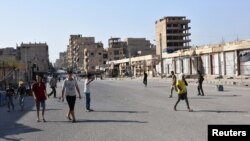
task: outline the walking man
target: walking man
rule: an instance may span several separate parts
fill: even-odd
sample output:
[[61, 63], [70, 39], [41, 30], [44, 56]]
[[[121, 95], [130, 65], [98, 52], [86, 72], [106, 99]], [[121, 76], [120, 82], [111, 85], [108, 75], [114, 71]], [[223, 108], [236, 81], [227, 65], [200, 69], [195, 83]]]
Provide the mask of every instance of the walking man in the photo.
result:
[[[68, 71], [68, 78], [65, 80], [64, 80], [62, 92], [62, 96], [61, 97], [63, 102], [64, 100], [64, 94], [65, 92], [67, 102], [69, 107], [69, 110], [66, 116], [70, 121], [71, 119], [73, 124], [74, 123], [76, 122], [74, 110], [76, 98], [76, 90], [77, 90], [79, 97], [80, 100], [81, 98], [80, 92], [76, 79], [75, 81], [73, 77], [73, 73], [72, 71]], [[72, 120], [71, 118], [72, 115]]]
[[91, 100], [90, 95], [90, 83], [95, 80], [94, 79], [93, 75], [89, 74], [88, 73], [87, 78], [85, 81], [84, 86], [84, 92], [86, 99], [86, 109], [89, 113], [90, 112], [94, 110], [90, 108], [90, 104]]
[[148, 76], [146, 72], [144, 70], [144, 75], [143, 82], [145, 86], [146, 88], [147, 86], [147, 76]]
[[17, 95], [19, 95], [19, 104], [22, 112], [24, 109], [24, 98], [26, 94], [26, 86], [25, 88], [24, 83], [25, 82], [21, 81], [19, 83], [18, 92], [17, 90]]
[[170, 98], [172, 98], [173, 92], [173, 90], [177, 91], [176, 84], [176, 74], [175, 76], [174, 71], [171, 71], [172, 80], [171, 93], [169, 97]]
[[52, 90], [48, 95], [49, 98], [52, 94], [54, 94], [54, 98], [56, 98], [56, 90], [57, 84], [57, 80], [55, 75], [54, 74], [50, 81], [50, 86]]
[[198, 92], [198, 96], [201, 96], [199, 95], [204, 96], [204, 94], [202, 84], [204, 80], [204, 78], [201, 73], [202, 72], [198, 71], [198, 87], [197, 85]]
[[187, 95], [187, 91], [186, 86], [188, 85], [185, 79], [185, 78], [184, 74], [180, 74], [180, 77], [177, 81], [176, 86], [178, 90], [178, 99], [175, 105], [174, 106], [174, 110], [177, 111], [177, 109], [176, 109], [178, 104], [180, 101], [181, 100], [185, 100], [186, 102], [188, 111], [190, 112], [194, 111], [190, 108]]
[[37, 122], [40, 122], [40, 118], [39, 114], [40, 110], [40, 105], [42, 108], [42, 118], [43, 122], [47, 122], [46, 121], [44, 117], [45, 113], [45, 101], [47, 98], [46, 91], [46, 87], [44, 81], [43, 83], [43, 78], [42, 74], [40, 74], [36, 76], [36, 81], [32, 86], [32, 93], [36, 104], [37, 118]]
[[15, 94], [15, 92], [11, 84], [9, 84], [9, 87], [6, 91], [6, 95], [8, 107], [8, 112], [10, 112], [10, 108], [11, 106], [13, 111], [14, 111], [14, 107], [13, 98]]

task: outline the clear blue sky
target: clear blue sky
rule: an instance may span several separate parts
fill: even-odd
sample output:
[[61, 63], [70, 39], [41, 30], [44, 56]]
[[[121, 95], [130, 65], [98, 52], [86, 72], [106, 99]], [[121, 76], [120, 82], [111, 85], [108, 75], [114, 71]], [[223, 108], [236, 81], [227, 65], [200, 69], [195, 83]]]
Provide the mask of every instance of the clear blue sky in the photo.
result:
[[53, 63], [59, 56], [59, 52], [66, 51], [70, 34], [81, 34], [84, 36], [94, 36], [97, 41], [102, 41], [107, 48], [108, 37], [121, 37], [121, 39], [129, 37], [144, 37], [152, 41], [155, 39], [155, 21], [165, 16], [187, 16], [191, 21], [191, 45], [199, 45], [220, 43], [223, 37], [225, 42], [234, 40], [238, 37], [240, 39], [250, 39], [250, 0], [0, 0], [0, 48], [9, 47], [14, 47], [22, 42], [48, 42], [50, 59]]

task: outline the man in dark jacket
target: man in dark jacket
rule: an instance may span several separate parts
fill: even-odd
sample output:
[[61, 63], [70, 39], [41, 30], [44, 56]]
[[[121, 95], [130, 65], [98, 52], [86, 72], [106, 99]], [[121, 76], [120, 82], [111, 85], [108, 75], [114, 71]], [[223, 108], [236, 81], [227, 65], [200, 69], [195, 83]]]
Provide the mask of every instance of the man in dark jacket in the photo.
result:
[[204, 78], [201, 73], [202, 72], [198, 71], [198, 88], [197, 86], [198, 92], [198, 96], [201, 96], [199, 95], [204, 96], [204, 94], [202, 84], [204, 80]]

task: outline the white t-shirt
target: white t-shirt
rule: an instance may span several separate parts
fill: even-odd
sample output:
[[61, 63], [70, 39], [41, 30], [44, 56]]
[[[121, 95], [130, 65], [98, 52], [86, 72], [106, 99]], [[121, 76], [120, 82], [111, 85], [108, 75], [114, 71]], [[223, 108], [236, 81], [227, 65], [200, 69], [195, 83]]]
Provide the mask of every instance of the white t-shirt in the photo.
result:
[[68, 77], [65, 81], [64, 79], [63, 88], [64, 90], [65, 88], [65, 95], [68, 96], [75, 96], [76, 94], [76, 87], [78, 86], [77, 81], [73, 79], [74, 80], [68, 80]]
[[87, 86], [87, 82], [90, 80], [86, 79], [85, 78], [84, 89], [84, 93], [90, 93], [90, 82]]

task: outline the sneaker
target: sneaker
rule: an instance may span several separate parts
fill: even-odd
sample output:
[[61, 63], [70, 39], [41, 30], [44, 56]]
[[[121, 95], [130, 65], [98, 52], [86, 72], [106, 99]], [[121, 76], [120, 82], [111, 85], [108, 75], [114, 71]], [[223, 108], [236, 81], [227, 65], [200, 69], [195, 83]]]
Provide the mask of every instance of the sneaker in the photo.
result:
[[170, 98], [172, 98], [171, 94], [169, 97]]
[[71, 117], [66, 115], [66, 118], [69, 120], [73, 120], [70, 118]]
[[72, 123], [76, 123], [76, 122], [75, 118], [73, 121], [72, 119]]
[[41, 122], [38, 118], [37, 121], [37, 122]]
[[92, 109], [87, 109], [87, 112], [91, 112], [95, 110]]
[[45, 118], [44, 120], [43, 118], [43, 122], [46, 122]]
[[189, 112], [193, 112], [193, 110], [192, 109], [188, 109]]

